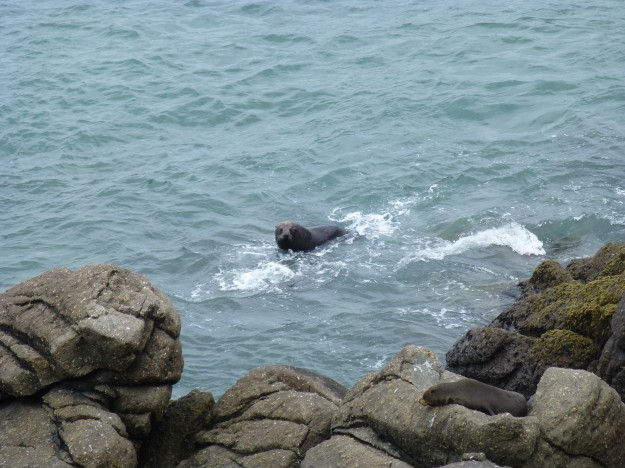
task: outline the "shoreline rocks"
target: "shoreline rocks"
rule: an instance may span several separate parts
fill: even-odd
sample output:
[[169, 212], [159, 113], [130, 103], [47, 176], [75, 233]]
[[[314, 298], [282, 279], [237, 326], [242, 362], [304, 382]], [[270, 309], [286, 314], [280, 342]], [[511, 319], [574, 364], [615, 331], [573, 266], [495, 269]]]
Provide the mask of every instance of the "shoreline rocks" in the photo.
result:
[[565, 269], [553, 260], [542, 261], [528, 281], [522, 284], [523, 294], [488, 326], [471, 329], [453, 345], [446, 355], [448, 369], [483, 382], [521, 393], [528, 397], [534, 393], [541, 376], [550, 367], [562, 367], [588, 370], [594, 372], [616, 388], [622, 399], [625, 399], [625, 301], [625, 243], [605, 245], [594, 257], [572, 261]]
[[[625, 446], [620, 442], [625, 426], [625, 244], [608, 244], [590, 259], [575, 260], [564, 268], [552, 259], [542, 262], [521, 288], [522, 292], [515, 302], [488, 326], [470, 330], [447, 352], [447, 370], [430, 350], [414, 345], [405, 346], [378, 371], [368, 374], [349, 389], [324, 376], [305, 369], [279, 365], [254, 368], [215, 402], [211, 393], [195, 390], [176, 401], [170, 401], [172, 385], [181, 377], [183, 363], [179, 335], [181, 322], [171, 302], [143, 276], [113, 265], [91, 265], [75, 271], [55, 269], [0, 293], [0, 466], [192, 467], [261, 466], [284, 467], [419, 467], [423, 466], [492, 467], [574, 466], [595, 467], [621, 466], [625, 461]], [[459, 381], [467, 376], [530, 397], [528, 416], [518, 418], [506, 413], [491, 416], [454, 404], [432, 407], [418, 403], [426, 389], [437, 383]]]

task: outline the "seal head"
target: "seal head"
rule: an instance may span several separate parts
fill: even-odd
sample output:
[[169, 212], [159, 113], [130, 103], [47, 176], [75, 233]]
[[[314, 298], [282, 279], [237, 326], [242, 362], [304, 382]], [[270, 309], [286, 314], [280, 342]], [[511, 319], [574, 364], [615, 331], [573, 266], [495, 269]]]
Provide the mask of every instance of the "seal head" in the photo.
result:
[[278, 224], [275, 229], [275, 237], [276, 243], [280, 249], [298, 251], [303, 251], [310, 250], [324, 243], [341, 236], [345, 235], [346, 231], [341, 226], [329, 225], [308, 228], [290, 221], [283, 221]]

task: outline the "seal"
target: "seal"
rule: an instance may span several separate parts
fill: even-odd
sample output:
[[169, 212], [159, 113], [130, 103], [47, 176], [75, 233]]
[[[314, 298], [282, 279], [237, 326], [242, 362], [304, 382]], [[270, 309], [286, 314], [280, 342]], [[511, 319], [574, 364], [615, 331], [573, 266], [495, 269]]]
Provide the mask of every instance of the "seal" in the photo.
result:
[[458, 381], [437, 384], [427, 389], [419, 401], [422, 405], [433, 406], [452, 404], [458, 404], [473, 410], [480, 411], [488, 415], [494, 415], [507, 412], [516, 417], [524, 417], [527, 413], [527, 403], [525, 397], [519, 393], [506, 390], [477, 381], [473, 379], [466, 378]]
[[327, 225], [308, 228], [290, 221], [282, 221], [275, 227], [275, 239], [277, 244], [280, 249], [298, 251], [303, 251], [310, 250], [324, 243], [348, 233], [342, 227], [334, 225]]

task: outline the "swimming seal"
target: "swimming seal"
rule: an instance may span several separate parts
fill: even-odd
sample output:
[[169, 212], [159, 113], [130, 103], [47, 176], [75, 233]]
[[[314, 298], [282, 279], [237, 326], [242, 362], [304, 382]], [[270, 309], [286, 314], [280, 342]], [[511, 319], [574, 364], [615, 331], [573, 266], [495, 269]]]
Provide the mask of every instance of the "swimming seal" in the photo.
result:
[[437, 384], [427, 389], [419, 403], [429, 406], [437, 406], [451, 404], [458, 404], [473, 410], [480, 411], [488, 415], [494, 415], [507, 412], [516, 417], [524, 417], [527, 413], [527, 403], [525, 397], [519, 393], [506, 390], [483, 383], [473, 379], [466, 378], [458, 381]]
[[310, 250], [326, 242], [346, 234], [347, 233], [342, 227], [334, 225], [329, 225], [307, 228], [291, 221], [282, 221], [275, 227], [275, 239], [277, 244], [280, 249], [298, 251], [303, 251]]

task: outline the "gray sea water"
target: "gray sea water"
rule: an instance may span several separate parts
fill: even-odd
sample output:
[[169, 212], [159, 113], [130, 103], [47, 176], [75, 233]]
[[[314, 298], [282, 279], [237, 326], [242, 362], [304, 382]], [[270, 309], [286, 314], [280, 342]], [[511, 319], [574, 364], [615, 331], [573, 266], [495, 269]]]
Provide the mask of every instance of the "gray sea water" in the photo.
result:
[[[174, 393], [179, 396], [198, 386], [219, 396], [252, 367], [280, 363], [310, 368], [350, 386], [410, 342], [431, 348], [443, 360], [446, 349], [469, 328], [488, 323], [513, 299], [507, 292], [546, 257], [566, 261], [593, 254], [603, 243], [625, 240], [625, 6], [621, 0], [573, 1], [257, 1], [0, 1], [0, 291], [54, 267], [76, 267], [106, 261], [143, 273], [172, 299], [181, 316], [185, 372]], [[279, 252], [273, 241], [273, 226], [286, 218], [308, 225], [336, 222], [349, 229], [350, 235], [307, 254]]]

